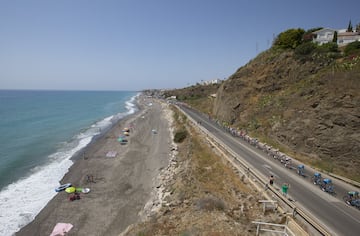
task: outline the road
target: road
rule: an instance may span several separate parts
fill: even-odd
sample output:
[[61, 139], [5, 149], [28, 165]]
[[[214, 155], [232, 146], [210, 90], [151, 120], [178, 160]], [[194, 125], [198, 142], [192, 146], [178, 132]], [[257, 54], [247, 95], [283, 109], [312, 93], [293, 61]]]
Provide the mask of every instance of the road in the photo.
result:
[[314, 218], [327, 228], [332, 235], [342, 235], [347, 236], [354, 235], [360, 235], [360, 211], [353, 207], [347, 205], [343, 202], [342, 197], [347, 191], [354, 190], [355, 188], [338, 180], [333, 180], [335, 190], [337, 194], [334, 196], [322, 191], [318, 186], [314, 185], [310, 179], [315, 171], [306, 166], [306, 171], [307, 177], [301, 177], [293, 170], [286, 168], [278, 161], [270, 157], [260, 150], [252, 146], [243, 140], [233, 136], [224, 130], [215, 123], [202, 114], [185, 106], [180, 106], [184, 111], [196, 121], [200, 121], [202, 126], [224, 143], [230, 149], [246, 162], [266, 179], [273, 174], [275, 178], [275, 187], [280, 188], [283, 182], [290, 183], [289, 196], [299, 208], [303, 209], [311, 213]]

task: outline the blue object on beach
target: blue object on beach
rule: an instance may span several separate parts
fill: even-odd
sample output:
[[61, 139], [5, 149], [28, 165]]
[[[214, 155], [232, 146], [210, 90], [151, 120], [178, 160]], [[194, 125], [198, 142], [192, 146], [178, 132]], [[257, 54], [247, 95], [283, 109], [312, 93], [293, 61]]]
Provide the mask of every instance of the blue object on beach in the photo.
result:
[[67, 183], [62, 185], [61, 185], [57, 188], [55, 190], [56, 192], [60, 192], [66, 189], [67, 188], [72, 186], [72, 184], [71, 183]]

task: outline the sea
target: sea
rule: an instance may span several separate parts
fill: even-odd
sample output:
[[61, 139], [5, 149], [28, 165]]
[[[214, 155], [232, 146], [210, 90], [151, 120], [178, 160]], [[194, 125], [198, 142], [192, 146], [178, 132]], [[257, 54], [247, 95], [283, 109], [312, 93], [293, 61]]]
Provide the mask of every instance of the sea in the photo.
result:
[[35, 217], [56, 194], [55, 189], [60, 185], [60, 181], [73, 163], [72, 157], [83, 150], [94, 138], [100, 135], [121, 119], [137, 111], [135, 100], [140, 92], [128, 91], [56, 91], [14, 90], [0, 90], [0, 235], [5, 236], [12, 235], [35, 218]]

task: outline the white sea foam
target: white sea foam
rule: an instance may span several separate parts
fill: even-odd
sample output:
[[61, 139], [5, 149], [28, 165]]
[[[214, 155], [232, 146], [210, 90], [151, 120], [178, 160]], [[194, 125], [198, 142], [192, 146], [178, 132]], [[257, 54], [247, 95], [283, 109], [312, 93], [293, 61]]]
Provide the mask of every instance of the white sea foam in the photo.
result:
[[125, 102], [125, 106], [128, 111], [125, 113], [119, 113], [113, 117], [111, 121], [114, 122], [116, 122], [124, 117], [128, 115], [130, 115], [136, 112], [137, 110], [137, 108], [135, 104], [134, 103], [136, 99], [140, 94], [140, 93], [130, 99], [129, 101]]
[[40, 211], [56, 194], [54, 190], [59, 184], [59, 180], [67, 173], [69, 168], [73, 163], [70, 159], [75, 153], [85, 147], [91, 141], [92, 137], [89, 137], [79, 140], [78, 145], [72, 149], [55, 153], [49, 157], [53, 160], [47, 165], [37, 167], [32, 170], [33, 174], [26, 178], [20, 180], [8, 186], [0, 192], [0, 204], [1, 208], [0, 213], [0, 235], [12, 235], [22, 227], [33, 220]]
[[136, 99], [140, 94], [137, 94], [137, 95], [131, 98], [129, 102], [128, 100], [125, 104], [126, 104], [126, 108], [128, 109], [128, 114], [134, 114], [132, 113], [136, 112], [136, 107], [134, 103], [134, 102]]
[[99, 134], [102, 130], [107, 128], [113, 124], [113, 122], [135, 112], [136, 108], [134, 102], [136, 96], [126, 103], [127, 112], [107, 117], [102, 120], [95, 123], [88, 129], [78, 134], [71, 143], [67, 143], [57, 152], [49, 156], [49, 164], [33, 168], [29, 176], [9, 185], [0, 192], [0, 236], [9, 236], [14, 234], [24, 226], [32, 221], [35, 217], [56, 194], [55, 189], [60, 184], [59, 182], [67, 172], [73, 163], [71, 157], [89, 144], [94, 136]]

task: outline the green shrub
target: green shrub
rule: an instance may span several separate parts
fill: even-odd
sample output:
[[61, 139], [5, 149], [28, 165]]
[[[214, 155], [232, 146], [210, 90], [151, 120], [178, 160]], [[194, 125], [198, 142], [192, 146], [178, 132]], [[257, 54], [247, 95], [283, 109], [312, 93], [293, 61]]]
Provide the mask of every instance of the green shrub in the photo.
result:
[[312, 42], [308, 42], [301, 44], [295, 49], [295, 53], [298, 55], [308, 55], [312, 53], [316, 48], [318, 46]]
[[323, 53], [334, 52], [338, 52], [338, 47], [337, 43], [333, 42], [328, 42], [330, 43], [321, 44], [323, 45], [318, 46], [317, 51]]
[[290, 29], [279, 34], [274, 43], [274, 45], [284, 49], [294, 49], [302, 43], [303, 37], [303, 36], [305, 32], [303, 29], [297, 28], [299, 29]]
[[347, 44], [344, 50], [344, 54], [347, 56], [353, 53], [357, 53], [360, 52], [360, 41], [357, 41], [350, 43], [348, 45]]
[[186, 130], [179, 130], [181, 131], [177, 131], [174, 136], [174, 142], [176, 143], [180, 143], [184, 141], [188, 134]]

